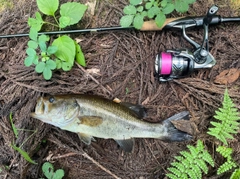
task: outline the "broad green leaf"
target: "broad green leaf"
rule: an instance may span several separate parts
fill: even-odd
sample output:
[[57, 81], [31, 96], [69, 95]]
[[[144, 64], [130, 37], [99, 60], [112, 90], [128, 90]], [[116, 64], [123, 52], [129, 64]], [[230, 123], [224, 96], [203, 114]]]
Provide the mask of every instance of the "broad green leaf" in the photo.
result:
[[11, 145], [13, 149], [17, 151], [23, 156], [25, 160], [33, 164], [38, 164], [32, 160], [28, 154], [28, 153], [21, 149], [15, 145]]
[[35, 56], [36, 54], [36, 53], [35, 49], [31, 48], [27, 48], [26, 52], [28, 56]]
[[55, 59], [56, 65], [56, 69], [61, 69], [62, 67], [62, 61], [58, 59]]
[[168, 3], [166, 7], [162, 9], [162, 12], [165, 14], [169, 14], [174, 11], [175, 6], [173, 5], [175, 4]]
[[76, 62], [80, 65], [85, 67], [86, 65], [85, 58], [80, 46], [75, 40], [74, 43], [75, 41], [76, 51]]
[[47, 62], [46, 60], [46, 66], [44, 67], [50, 68], [48, 69], [52, 70], [56, 69], [56, 62], [52, 60], [48, 60]]
[[161, 12], [156, 16], [155, 21], [158, 27], [162, 27], [163, 26], [165, 21], [166, 21], [166, 16]]
[[144, 17], [147, 16], [147, 11], [143, 11], [142, 13], [141, 11], [141, 15]]
[[37, 64], [35, 68], [35, 71], [38, 73], [42, 73], [44, 71], [46, 64], [45, 62], [41, 62]]
[[138, 5], [143, 2], [142, 1], [142, 0], [130, 0], [130, 4], [134, 5]]
[[54, 54], [57, 50], [58, 48], [55, 46], [49, 46], [47, 49], [48, 56], [49, 55]]
[[133, 24], [136, 29], [141, 29], [144, 22], [143, 20], [143, 16], [142, 16], [139, 14], [137, 14], [134, 19]]
[[123, 27], [128, 27], [132, 24], [134, 16], [135, 15], [124, 15], [126, 16], [122, 16], [120, 20], [120, 25]]
[[42, 170], [44, 174], [48, 179], [52, 179], [52, 177], [54, 173], [54, 168], [52, 164], [48, 162], [45, 162], [42, 166]]
[[36, 12], [35, 16], [37, 17], [35, 18], [28, 18], [28, 25], [32, 28], [36, 29], [36, 31], [40, 31], [42, 27], [42, 25], [46, 22], [43, 21], [39, 12]]
[[155, 7], [151, 7], [148, 11], [148, 16], [149, 18], [153, 18], [153, 17], [161, 12], [160, 9], [160, 8], [153, 6]]
[[187, 3], [183, 0], [176, 0], [175, 3], [175, 8], [177, 12], [183, 13], [187, 11], [189, 7], [188, 3]]
[[146, 3], [145, 7], [147, 10], [151, 8], [153, 4], [154, 3], [149, 2], [147, 3]]
[[66, 62], [70, 63], [71, 65], [71, 67], [74, 63], [75, 56], [76, 52], [76, 48], [74, 42], [71, 38], [66, 35], [59, 37], [53, 41], [52, 46], [56, 46], [58, 48], [54, 55], [59, 59]]
[[50, 40], [49, 36], [45, 35], [40, 35], [38, 38], [38, 42], [46, 42]]
[[30, 28], [29, 36], [31, 40], [36, 41], [37, 41], [38, 33], [38, 31], [34, 28]]
[[37, 5], [40, 11], [45, 14], [48, 15], [54, 16], [54, 14], [58, 8], [59, 4], [59, 0], [37, 0]]
[[44, 68], [43, 72], [43, 76], [45, 80], [50, 80], [52, 76], [52, 70], [46, 67], [47, 68]]
[[87, 9], [87, 6], [76, 2], [69, 2], [61, 5], [60, 10], [60, 14], [61, 16], [59, 20], [60, 24], [60, 27], [63, 28], [67, 26], [75, 24], [79, 22], [82, 18], [84, 14]]
[[16, 138], [18, 138], [18, 131], [14, 123], [13, 122], [12, 113], [10, 113], [10, 117], [9, 115], [11, 125], [13, 130], [13, 132]]
[[131, 5], [127, 5], [129, 6], [125, 6], [123, 10], [124, 14], [128, 15], [132, 15], [136, 14], [137, 10], [135, 6]]
[[52, 179], [62, 179], [64, 175], [64, 170], [60, 169], [59, 169], [57, 170], [56, 170]]
[[65, 71], [70, 71], [72, 67], [72, 64], [67, 62], [62, 62], [62, 69]]
[[31, 40], [27, 42], [29, 43], [27, 44], [29, 48], [37, 49], [36, 48], [38, 47], [38, 43], [35, 41]]

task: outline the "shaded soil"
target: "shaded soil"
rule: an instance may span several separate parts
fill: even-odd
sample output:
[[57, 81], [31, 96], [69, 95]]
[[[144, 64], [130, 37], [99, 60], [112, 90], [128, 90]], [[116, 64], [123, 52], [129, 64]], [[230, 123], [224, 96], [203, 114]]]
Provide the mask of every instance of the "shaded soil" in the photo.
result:
[[[225, 69], [240, 68], [240, 29], [238, 24], [223, 24], [209, 28], [210, 41], [210, 51], [218, 62], [211, 70], [202, 70], [195, 72], [189, 77], [165, 83], [160, 83], [155, 79], [153, 66], [156, 54], [167, 49], [172, 49], [185, 47], [192, 48], [182, 37], [179, 31], [142, 32], [132, 30], [86, 34], [76, 34], [71, 36], [79, 39], [87, 61], [87, 67], [83, 68], [75, 65], [70, 72], [59, 71], [55, 73], [50, 81], [45, 81], [42, 76], [35, 73], [33, 67], [24, 67], [23, 62], [26, 56], [25, 51], [28, 40], [28, 37], [5, 39], [0, 39], [0, 169], [1, 167], [0, 178], [38, 178], [43, 177], [41, 166], [45, 161], [50, 160], [54, 165], [56, 169], [61, 168], [66, 172], [65, 178], [137, 178], [141, 179], [148, 178], [164, 178], [167, 168], [173, 160], [173, 156], [186, 149], [186, 144], [196, 145], [197, 138], [203, 140], [205, 145], [213, 155], [216, 160], [216, 165], [221, 164], [222, 159], [213, 152], [216, 144], [206, 133], [215, 110], [221, 105], [224, 89], [228, 87], [230, 95], [236, 104], [238, 109], [240, 108], [240, 79], [226, 86], [213, 83], [216, 76]], [[113, 140], [98, 139], [89, 146], [82, 143], [76, 134], [64, 131], [31, 118], [29, 114], [33, 111], [38, 97], [45, 94], [78, 94], [82, 93], [96, 94], [111, 99], [115, 97], [125, 101], [142, 104], [148, 109], [148, 116], [146, 120], [153, 122], [160, 122], [164, 119], [180, 111], [187, 110], [191, 113], [191, 121], [196, 127], [193, 141], [179, 143], [167, 143], [153, 139], [136, 139], [134, 152], [128, 154], [121, 151]], [[27, 19], [36, 12], [36, 4], [34, 0], [25, 1], [16, 1], [14, 9], [2, 12], [0, 18], [0, 34], [10, 34], [28, 32]], [[118, 26], [123, 7], [127, 4], [126, 0], [122, 1], [118, 0], [112, 1], [103, 0], [98, 1], [94, 16], [86, 15], [80, 28]], [[203, 15], [212, 4], [219, 4], [220, 9], [218, 13], [223, 16], [238, 16], [238, 12], [231, 9], [226, 1], [210, 1], [200, 0], [191, 7], [186, 15]], [[28, 164], [10, 145], [13, 141], [19, 146], [24, 143], [22, 147], [39, 165]], [[233, 156], [236, 162], [240, 163], [240, 136], [238, 132], [231, 144], [234, 150]], [[37, 131], [29, 138], [32, 132], [20, 131], [16, 140], [9, 119], [9, 113], [13, 113], [13, 121], [18, 128]], [[193, 29], [186, 32], [197, 42], [201, 42], [203, 29]], [[228, 176], [217, 177], [215, 169], [211, 169], [209, 175], [203, 178], [224, 178]], [[89, 72], [89, 68], [101, 70], [97, 74]], [[174, 18], [181, 14], [173, 14]]]

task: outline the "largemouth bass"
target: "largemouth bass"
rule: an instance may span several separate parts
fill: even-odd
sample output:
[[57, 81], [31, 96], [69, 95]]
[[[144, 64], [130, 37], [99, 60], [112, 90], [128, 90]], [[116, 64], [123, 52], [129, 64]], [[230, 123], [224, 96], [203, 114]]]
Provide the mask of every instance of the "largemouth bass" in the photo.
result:
[[119, 144], [122, 149], [129, 152], [132, 150], [134, 142], [133, 138], [155, 138], [167, 141], [183, 141], [191, 139], [192, 136], [175, 128], [171, 122], [172, 121], [189, 118], [189, 113], [186, 111], [179, 113], [165, 120], [160, 124], [146, 122], [139, 119], [145, 116], [145, 108], [139, 105], [134, 105], [130, 103], [117, 103], [101, 97], [92, 95], [57, 95], [59, 96], [41, 97], [37, 100], [37, 104], [35, 108], [35, 112], [31, 113], [31, 117], [41, 120], [41, 121], [58, 127], [65, 130], [77, 133], [84, 143], [89, 145], [94, 137], [109, 139], [114, 139]]

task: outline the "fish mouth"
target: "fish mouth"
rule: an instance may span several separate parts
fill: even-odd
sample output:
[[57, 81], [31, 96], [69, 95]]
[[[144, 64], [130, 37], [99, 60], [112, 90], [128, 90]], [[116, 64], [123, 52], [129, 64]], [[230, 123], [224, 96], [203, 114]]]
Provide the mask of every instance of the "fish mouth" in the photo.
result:
[[31, 113], [30, 115], [31, 117], [35, 117], [35, 118], [39, 115], [45, 114], [44, 113], [46, 110], [45, 104], [42, 97], [40, 97], [37, 101], [36, 107], [35, 108], [35, 112]]

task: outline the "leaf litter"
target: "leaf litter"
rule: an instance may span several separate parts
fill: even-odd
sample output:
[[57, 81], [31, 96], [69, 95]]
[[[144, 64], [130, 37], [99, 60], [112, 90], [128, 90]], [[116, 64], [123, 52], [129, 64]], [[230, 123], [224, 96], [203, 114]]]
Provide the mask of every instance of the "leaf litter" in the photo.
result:
[[[112, 140], [99, 139], [88, 147], [79, 141], [78, 136], [32, 119], [28, 116], [33, 110], [39, 96], [47, 94], [63, 94], [84, 93], [100, 95], [110, 99], [118, 98], [122, 101], [144, 104], [148, 111], [148, 116], [145, 120], [152, 122], [159, 122], [174, 114], [183, 110], [189, 110], [191, 115], [190, 125], [187, 129], [185, 124], [180, 124], [187, 130], [197, 132], [196, 139], [204, 139], [207, 146], [210, 150], [215, 146], [206, 136], [206, 130], [216, 108], [220, 106], [224, 91], [226, 86], [222, 84], [214, 84], [217, 75], [225, 70], [235, 68], [240, 69], [238, 49], [240, 45], [239, 39], [240, 31], [237, 25], [233, 24], [209, 27], [210, 43], [210, 51], [217, 60], [217, 65], [209, 70], [201, 70], [184, 79], [175, 80], [169, 83], [159, 83], [154, 77], [154, 61], [156, 54], [167, 49], [186, 47], [192, 48], [182, 37], [179, 31], [146, 32], [132, 31], [106, 32], [87, 34], [74, 34], [72, 37], [82, 39], [80, 43], [83, 51], [86, 55], [87, 67], [83, 68], [75, 64], [70, 72], [59, 71], [53, 75], [52, 80], [46, 81], [31, 68], [25, 67], [23, 62], [26, 57], [25, 50], [28, 38], [0, 39], [0, 120], [0, 158], [1, 178], [42, 178], [41, 165], [52, 152], [55, 169], [63, 168], [69, 178], [154, 178], [164, 178], [166, 169], [175, 156], [182, 150], [186, 150], [186, 144], [194, 144], [196, 140], [182, 143], [166, 143], [159, 140], [149, 139], [137, 139], [133, 153], [129, 154], [123, 153]], [[35, 0], [26, 0], [11, 10], [2, 12], [0, 18], [0, 34], [6, 34], [23, 33], [28, 31], [27, 23], [27, 17], [33, 16], [36, 8]], [[81, 27], [99, 27], [118, 26], [123, 7], [128, 1], [117, 0], [113, 2], [103, 0], [96, 3], [94, 18]], [[25, 161], [18, 153], [11, 150], [11, 142], [15, 138], [9, 119], [9, 115], [12, 111], [16, 125], [20, 128], [32, 130], [38, 129], [34, 136], [24, 143], [23, 148], [39, 165], [32, 165]], [[199, 15], [205, 14], [208, 7], [208, 2], [204, 0], [196, 3], [190, 8], [188, 14]], [[229, 92], [235, 103], [239, 106], [239, 89], [240, 83], [238, 79], [229, 87]], [[220, 0], [221, 7], [218, 14], [228, 17], [235, 12]], [[20, 130], [18, 138], [15, 142], [19, 147], [31, 134]], [[196, 39], [202, 40], [201, 29], [196, 29], [186, 32]], [[239, 134], [231, 144], [236, 154], [240, 152]], [[239, 155], [234, 155], [234, 160], [239, 163], [240, 159]], [[214, 173], [210, 173], [209, 178], [214, 178]], [[69, 153], [76, 153], [79, 155], [65, 155]], [[1, 166], [8, 166], [7, 170]], [[107, 48], [101, 44], [107, 45]]]

